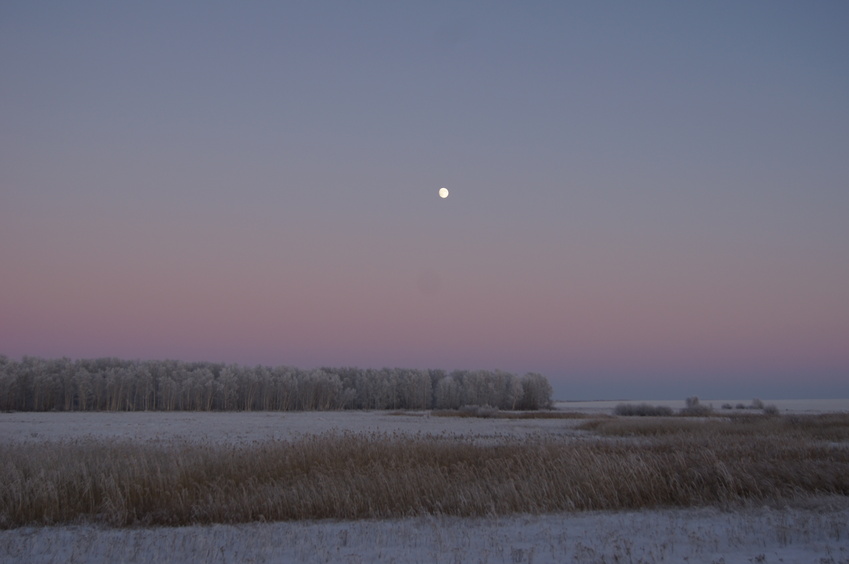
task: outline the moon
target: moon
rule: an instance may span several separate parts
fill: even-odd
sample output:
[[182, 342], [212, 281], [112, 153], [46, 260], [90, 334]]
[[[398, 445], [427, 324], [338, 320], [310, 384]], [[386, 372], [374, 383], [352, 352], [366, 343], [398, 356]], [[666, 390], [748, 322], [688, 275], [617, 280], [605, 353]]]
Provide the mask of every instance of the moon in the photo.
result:
[[449, 196], [449, 192], [447, 188], [443, 187], [439, 189], [438, 193], [440, 197], [444, 199], [448, 197]]

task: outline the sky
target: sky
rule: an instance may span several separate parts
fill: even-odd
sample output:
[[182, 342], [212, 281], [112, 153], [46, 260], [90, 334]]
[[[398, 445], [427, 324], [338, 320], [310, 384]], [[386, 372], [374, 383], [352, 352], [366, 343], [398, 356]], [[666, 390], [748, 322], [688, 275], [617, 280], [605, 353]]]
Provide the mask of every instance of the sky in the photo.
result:
[[0, 6], [0, 353], [9, 357], [170, 359], [268, 365], [488, 369], [542, 373], [552, 382], [557, 399], [796, 398], [849, 397], [849, 5], [844, 1], [588, 2], [161, 1], [127, 2], [5, 0]]

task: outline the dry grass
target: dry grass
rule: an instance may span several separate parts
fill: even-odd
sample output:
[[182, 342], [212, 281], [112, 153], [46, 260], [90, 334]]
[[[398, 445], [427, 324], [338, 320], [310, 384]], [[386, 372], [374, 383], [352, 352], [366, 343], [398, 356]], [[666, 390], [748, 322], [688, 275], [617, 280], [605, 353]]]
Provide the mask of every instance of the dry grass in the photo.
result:
[[437, 417], [476, 418], [520, 419], [561, 419], [566, 420], [598, 418], [598, 415], [592, 415], [584, 413], [546, 410], [530, 411], [502, 411], [495, 409], [482, 409], [477, 406], [468, 406], [468, 408], [456, 410], [431, 410], [430, 415]]
[[427, 435], [345, 434], [312, 435], [296, 441], [271, 441], [238, 446], [117, 442], [89, 440], [32, 445], [0, 444], [0, 527], [85, 522], [97, 522], [115, 526], [226, 523], [279, 520], [380, 518], [427, 514], [471, 516], [595, 509], [633, 509], [666, 506], [693, 506], [798, 497], [809, 494], [849, 495], [849, 447], [826, 442], [846, 436], [849, 416], [809, 418], [742, 418], [725, 421], [637, 420], [605, 419], [583, 425], [605, 435], [640, 435], [640, 440], [507, 439], [496, 445]]
[[507, 419], [561, 419], [566, 420], [583, 419], [587, 419], [600, 416], [585, 413], [575, 412], [553, 411], [531, 411], [529, 412], [505, 412], [500, 414], [500, 417]]
[[839, 442], [849, 440], [849, 413], [831, 413], [816, 415], [790, 415], [781, 417], [755, 414], [732, 414], [724, 417], [692, 418], [648, 417], [636, 419], [632, 418], [618, 418], [596, 419], [580, 424], [578, 428], [607, 436], [644, 436], [683, 435], [707, 438], [712, 437], [760, 437], [764, 439], [781, 437], [786, 439]]
[[638, 404], [623, 404], [616, 405], [613, 413], [618, 416], [658, 417], [661, 416], [672, 416], [673, 412], [672, 408], [667, 406], [654, 406], [646, 403]]

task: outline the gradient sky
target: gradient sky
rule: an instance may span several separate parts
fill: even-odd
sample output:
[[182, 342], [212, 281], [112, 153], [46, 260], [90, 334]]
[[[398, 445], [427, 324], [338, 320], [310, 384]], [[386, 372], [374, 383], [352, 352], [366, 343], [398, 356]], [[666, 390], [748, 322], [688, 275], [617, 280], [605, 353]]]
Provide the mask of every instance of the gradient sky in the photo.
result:
[[[849, 397], [849, 3], [843, 1], [619, 2], [163, 2], [5, 1], [0, 6], [0, 353], [10, 356], [205, 360], [269, 365], [497, 369], [541, 372], [551, 380], [558, 399], [786, 398]], [[443, 185], [452, 191], [445, 201], [436, 194]]]

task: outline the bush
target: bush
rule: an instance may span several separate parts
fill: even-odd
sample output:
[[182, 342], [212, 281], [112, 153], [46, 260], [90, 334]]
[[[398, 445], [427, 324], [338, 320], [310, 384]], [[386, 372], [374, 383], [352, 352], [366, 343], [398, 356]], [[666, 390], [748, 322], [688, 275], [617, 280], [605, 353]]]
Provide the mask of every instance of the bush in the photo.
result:
[[488, 405], [479, 406], [477, 405], [464, 405], [458, 410], [460, 416], [486, 418], [498, 417], [499, 413], [499, 408]]
[[705, 417], [710, 416], [713, 412], [712, 406], [702, 405], [691, 407], [687, 407], [680, 410], [680, 415], [684, 416], [701, 417]]
[[691, 416], [700, 417], [709, 416], [713, 411], [713, 407], [701, 404], [698, 397], [695, 396], [689, 397], [685, 399], [686, 407], [680, 410], [680, 414], [686, 416]]
[[644, 403], [642, 404], [620, 404], [615, 407], [614, 414], [618, 416], [650, 416], [654, 417], [661, 416], [669, 416], [673, 415], [673, 411], [670, 407], [664, 406], [654, 406]]

